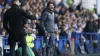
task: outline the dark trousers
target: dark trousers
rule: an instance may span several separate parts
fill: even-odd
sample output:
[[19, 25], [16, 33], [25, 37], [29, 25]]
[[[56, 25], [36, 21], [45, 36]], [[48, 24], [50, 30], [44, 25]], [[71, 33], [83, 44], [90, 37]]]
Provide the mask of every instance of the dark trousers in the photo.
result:
[[43, 50], [46, 50], [42, 53], [46, 54], [43, 56], [54, 56], [55, 48], [54, 43], [53, 45], [53, 41], [55, 38], [54, 33], [49, 33], [48, 37], [50, 38], [48, 39], [47, 39], [46, 35], [44, 39], [46, 43], [46, 48]]
[[[26, 47], [27, 47], [26, 42], [25, 36], [20, 36], [20, 40], [19, 41], [22, 48], [22, 56], [27, 56]], [[10, 44], [9, 43], [10, 47], [10, 56], [15, 56], [15, 51], [16, 41], [12, 39], [10, 39]], [[14, 36], [12, 36], [10, 35], [10, 38]]]

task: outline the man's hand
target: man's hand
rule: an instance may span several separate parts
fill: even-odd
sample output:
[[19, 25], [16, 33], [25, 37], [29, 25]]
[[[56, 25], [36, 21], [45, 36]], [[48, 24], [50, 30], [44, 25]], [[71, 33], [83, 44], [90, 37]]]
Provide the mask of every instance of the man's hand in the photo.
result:
[[48, 37], [48, 35], [49, 35], [47, 31], [45, 31], [45, 36]]

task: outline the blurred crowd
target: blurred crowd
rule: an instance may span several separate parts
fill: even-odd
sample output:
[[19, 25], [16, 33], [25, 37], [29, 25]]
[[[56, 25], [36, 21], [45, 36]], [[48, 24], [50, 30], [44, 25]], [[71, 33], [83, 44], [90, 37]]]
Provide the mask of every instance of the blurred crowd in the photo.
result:
[[85, 31], [87, 22], [91, 20], [93, 17], [93, 22], [95, 21], [95, 23], [93, 23], [94, 24], [96, 23], [97, 25], [96, 27], [92, 26], [90, 27], [93, 27], [97, 30], [91, 32], [98, 32], [99, 34], [100, 30], [99, 31], [100, 27], [100, 20], [97, 14], [96, 15], [96, 11], [95, 8], [91, 8], [93, 9], [89, 8], [89, 9], [87, 8], [86, 8], [80, 4], [80, 3], [76, 6], [74, 1], [70, 0], [58, 0], [60, 1], [56, 0], [58, 1], [54, 0], [26, 0], [28, 1], [24, 3], [27, 3], [23, 6], [21, 7], [23, 8], [27, 11], [31, 13], [33, 15], [35, 15], [37, 20], [32, 21], [30, 20], [25, 20], [28, 22], [24, 25], [27, 27], [27, 32], [30, 33], [34, 32], [36, 36], [37, 35], [40, 35], [40, 27], [39, 29], [40, 25], [40, 21], [39, 21], [41, 18], [42, 11], [44, 10], [48, 1], [54, 2], [55, 4], [55, 12], [54, 10], [55, 14], [55, 28], [56, 30], [55, 35], [57, 35], [64, 36], [69, 34], [70, 37], [70, 33], [75, 32], [87, 32], [89, 31]]
[[[80, 6], [82, 6], [78, 3], [80, 5], [74, 6], [75, 5], [75, 1], [69, 0], [58, 0], [60, 1], [56, 0], [58, 1], [54, 0], [55, 1], [51, 0], [49, 1], [55, 2], [55, 12], [56, 20], [54, 20], [58, 23], [54, 25], [56, 26], [55, 27], [60, 35], [64, 35], [64, 34], [69, 32], [78, 31], [82, 32], [85, 27], [87, 21], [91, 19], [89, 18], [94, 18], [95, 21], [98, 21], [99, 24], [99, 20], [100, 20], [97, 14], [96, 15], [96, 10], [90, 9], [92, 10], [83, 8], [80, 9]], [[23, 5], [22, 8], [27, 11], [31, 13], [33, 15], [35, 15], [37, 20], [35, 20], [31, 22], [30, 20], [25, 20], [29, 22], [24, 22], [29, 24], [24, 25], [27, 27], [31, 26], [30, 27], [29, 29], [28, 31], [31, 30], [30, 28], [37, 28], [37, 29], [34, 29], [33, 31], [39, 30], [38, 29], [40, 27], [38, 27], [39, 25], [39, 19], [41, 18], [41, 14], [43, 10], [46, 6], [46, 5], [49, 0], [26, 0]], [[3, 19], [3, 15], [7, 9], [9, 9], [11, 6], [11, 0], [0, 0], [0, 35], [4, 35], [3, 36], [5, 35], [5, 30], [3, 29], [3, 25], [2, 23]], [[23, 3], [24, 0], [21, 2]], [[99, 26], [98, 27], [99, 29]]]
[[[55, 3], [55, 20], [56, 24], [55, 22], [55, 27], [56, 31], [55, 34], [57, 37], [60, 36], [66, 36], [66, 35], [70, 37], [71, 37], [71, 33], [74, 32], [79, 32], [77, 33], [86, 32], [93, 32], [100, 33], [100, 19], [98, 15], [97, 16], [96, 11], [93, 7], [93, 9], [91, 9], [84, 8], [84, 5], [83, 8], [82, 8], [80, 3], [79, 2], [77, 6], [74, 2], [75, 1], [69, 0], [26, 0], [22, 6], [21, 5], [22, 9], [24, 9], [27, 13], [28, 11], [31, 15], [35, 15], [36, 16], [36, 20], [30, 21], [32, 20], [25, 20], [25, 27], [27, 28], [26, 31], [28, 33], [35, 38], [36, 38], [36, 35], [39, 35], [39, 30], [40, 30], [39, 28], [41, 16], [43, 10], [46, 6], [47, 2], [50, 1]], [[3, 28], [3, 16], [6, 10], [10, 8], [11, 6], [11, 0], [0, 0], [0, 35], [4, 36], [6, 35], [6, 31]], [[90, 29], [94, 30], [92, 29], [96, 28], [95, 29], [94, 31], [89, 31], [85, 30], [88, 29], [88, 27], [86, 26], [92, 25], [94, 25], [94, 23], [96, 27], [92, 26], [90, 26], [89, 30]], [[87, 24], [88, 21], [94, 21], [93, 23], [89, 23]]]

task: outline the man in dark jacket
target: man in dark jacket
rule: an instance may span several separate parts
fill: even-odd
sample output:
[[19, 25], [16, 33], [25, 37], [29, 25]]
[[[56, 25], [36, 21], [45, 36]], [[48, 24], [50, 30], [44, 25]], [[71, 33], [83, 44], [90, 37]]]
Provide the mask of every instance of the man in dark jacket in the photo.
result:
[[[44, 37], [46, 44], [47, 42], [47, 47], [49, 44], [49, 48], [47, 48], [47, 52], [48, 54], [45, 56], [54, 56], [52, 55], [54, 52], [53, 51], [55, 50], [50, 51], [52, 48], [53, 50], [54, 44], [53, 46], [53, 41], [52, 40], [54, 39], [55, 27], [55, 22], [54, 9], [54, 3], [53, 2], [49, 2], [47, 5], [47, 8], [43, 10], [45, 11], [42, 12], [42, 15], [40, 21], [41, 30], [43, 31], [42, 34], [44, 31], [45, 35], [45, 39]], [[52, 53], [51, 55], [50, 52], [52, 52]]]
[[84, 30], [86, 32], [92, 33], [97, 32], [98, 27], [97, 27], [93, 17], [92, 16], [88, 22], [87, 20], [86, 26]]
[[23, 10], [18, 7], [21, 5], [19, 1], [20, 0], [13, 0], [12, 3], [12, 7], [6, 11], [4, 15], [4, 17], [3, 21], [4, 19], [3, 24], [5, 29], [9, 34], [8, 42], [10, 46], [10, 56], [15, 56], [15, 51], [14, 53], [15, 49], [16, 42], [18, 42], [19, 41], [22, 47], [22, 56], [27, 56], [26, 49], [26, 43], [25, 36], [26, 32], [25, 34], [23, 19], [27, 18], [30, 19], [34, 20], [34, 17], [31, 15], [27, 13]]
[[[86, 26], [84, 30], [84, 32], [93, 33], [97, 33], [98, 29], [98, 27], [96, 23], [96, 21], [95, 23], [93, 16], [92, 18], [91, 16], [90, 21], [87, 21]], [[94, 40], [93, 42], [93, 44], [94, 48], [97, 48], [97, 44], [94, 42], [95, 41], [97, 40], [94, 34], [90, 35], [92, 34], [87, 34], [87, 38], [86, 36], [87, 40], [92, 40], [90, 39]], [[90, 51], [85, 45], [86, 49], [86, 52], [89, 53], [91, 53], [88, 51]], [[91, 39], [91, 37], [92, 37], [92, 38]]]

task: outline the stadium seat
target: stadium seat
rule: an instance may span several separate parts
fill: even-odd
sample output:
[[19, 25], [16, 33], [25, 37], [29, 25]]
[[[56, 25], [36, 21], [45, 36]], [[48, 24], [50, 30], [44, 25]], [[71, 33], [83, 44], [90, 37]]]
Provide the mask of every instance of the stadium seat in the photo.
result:
[[3, 52], [4, 56], [9, 56], [10, 51], [10, 47], [8, 45], [8, 38], [6, 37], [7, 38], [3, 38]]
[[59, 38], [58, 45], [58, 49], [61, 53], [63, 48], [67, 43], [67, 39], [63, 37], [60, 39]]
[[37, 36], [37, 37], [34, 42], [35, 46], [34, 47], [36, 50], [37, 52], [41, 47], [42, 49], [43, 41], [43, 37], [41, 36]]
[[76, 53], [77, 49], [81, 43], [81, 33], [78, 33], [74, 32], [74, 36], [75, 40], [74, 44], [75, 44], [74, 50]]

